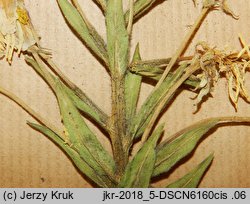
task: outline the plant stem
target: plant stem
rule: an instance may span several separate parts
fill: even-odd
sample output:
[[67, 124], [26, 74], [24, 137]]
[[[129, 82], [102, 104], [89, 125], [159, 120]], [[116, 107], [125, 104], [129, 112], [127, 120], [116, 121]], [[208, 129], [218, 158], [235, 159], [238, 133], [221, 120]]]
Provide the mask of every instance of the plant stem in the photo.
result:
[[110, 133], [110, 135], [112, 143], [114, 159], [116, 163], [117, 167], [117, 173], [120, 177], [124, 171], [128, 161], [128, 154], [125, 150], [123, 146], [124, 141], [126, 132], [126, 116], [125, 109], [126, 111], [125, 104], [125, 80], [124, 76], [118, 76], [112, 78], [111, 86], [112, 90], [112, 114], [110, 120], [111, 118], [111, 126], [113, 127]]
[[116, 165], [116, 173], [120, 179], [123, 174], [128, 161], [128, 153], [125, 149], [126, 131], [126, 110], [125, 87], [125, 78], [128, 67], [129, 55], [129, 38], [124, 19], [123, 6], [123, 0], [107, 0], [107, 9], [105, 19], [106, 24], [107, 42], [107, 48], [109, 63], [109, 67], [111, 71], [111, 94], [112, 106], [110, 121], [111, 130], [110, 131], [110, 135], [113, 151], [114, 158]]
[[35, 119], [40, 123], [44, 125], [50, 129], [59, 136], [60, 136], [64, 135], [63, 131], [59, 130], [59, 129], [49, 122], [38, 113], [31, 108], [22, 100], [18, 97], [7, 90], [1, 87], [0, 88], [0, 93], [6, 96], [17, 104], [21, 107]]
[[160, 88], [159, 87], [162, 83], [168, 74], [169, 72], [173, 67], [182, 53], [183, 53], [187, 46], [190, 41], [196, 32], [197, 30], [200, 26], [203, 20], [206, 16], [210, 9], [209, 7], [204, 7], [206, 8], [203, 8], [201, 13], [197, 19], [195, 23], [192, 27], [192, 28], [186, 36], [182, 42], [180, 46], [173, 57], [171, 59], [160, 80], [159, 80], [154, 89]]

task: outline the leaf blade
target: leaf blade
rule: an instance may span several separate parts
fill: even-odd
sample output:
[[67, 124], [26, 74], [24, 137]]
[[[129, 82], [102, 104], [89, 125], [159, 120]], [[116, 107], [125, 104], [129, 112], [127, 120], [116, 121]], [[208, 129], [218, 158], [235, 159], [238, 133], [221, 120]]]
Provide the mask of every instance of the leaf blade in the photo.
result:
[[[130, 125], [131, 120], [135, 115], [136, 111], [137, 103], [139, 96], [141, 84], [142, 77], [135, 74], [129, 73], [127, 73], [125, 81], [125, 86], [126, 112], [126, 119], [129, 127]], [[133, 62], [136, 62], [141, 60], [141, 58], [139, 48], [139, 43], [136, 47], [133, 58]]]
[[158, 140], [163, 131], [163, 125], [160, 125], [148, 140], [143, 146], [137, 153], [132, 160], [127, 166], [124, 175], [121, 179], [121, 182], [119, 183], [119, 187], [134, 188], [141, 187], [139, 188], [144, 188], [149, 186], [150, 181], [151, 177], [154, 167], [156, 156], [155, 147]]
[[114, 175], [115, 164], [112, 158], [99, 141], [95, 135], [89, 128], [72, 102], [65, 91], [63, 86], [60, 81], [57, 81], [56, 89], [56, 93], [59, 105], [62, 118], [68, 138], [68, 142], [78, 150], [81, 157], [85, 159], [89, 163], [91, 163], [94, 167], [99, 169], [99, 171], [103, 170], [104, 174], [106, 174], [110, 176]]
[[211, 164], [213, 159], [213, 155], [211, 154], [204, 160], [195, 168], [181, 178], [174, 182], [168, 185], [166, 188], [197, 188], [198, 185], [204, 174]]
[[[129, 67], [130, 71], [131, 72], [141, 76], [147, 78], [151, 79], [157, 82], [161, 77], [166, 67], [171, 59], [172, 58], [169, 58], [165, 59], [159, 59], [142, 61], [136, 62], [132, 62]], [[189, 86], [194, 89], [199, 85], [200, 82], [201, 81], [193, 76], [190, 76], [184, 83], [184, 84]], [[170, 72], [166, 78], [170, 78], [173, 76], [173, 72]]]
[[191, 153], [194, 148], [195, 148], [199, 141], [205, 133], [206, 133], [212, 128], [216, 126], [216, 125], [221, 121], [217, 118], [213, 119], [210, 119], [202, 121], [182, 130], [172, 137], [173, 139], [164, 142], [157, 147], [157, 156], [156, 163], [154, 171], [153, 176], [156, 176], [162, 173], [167, 172], [179, 161], [190, 153]]
[[167, 172], [179, 161], [193, 151], [196, 147], [198, 143], [207, 132], [213, 128], [221, 124], [240, 123], [250, 123], [250, 117], [238, 117], [234, 116], [232, 117], [218, 117], [206, 119], [200, 121], [178, 132], [167, 140], [158, 145], [157, 150], [157, 158], [153, 176], [156, 176], [162, 173]]
[[[83, 92], [79, 93], [81, 94], [81, 99], [78, 95], [77, 91], [79, 91], [77, 88], [77, 90], [69, 88], [65, 84], [64, 88], [68, 95], [71, 99], [74, 104], [78, 109], [79, 110], [83, 112], [85, 116], [87, 116], [91, 119], [93, 120], [101, 127], [106, 131], [107, 131], [106, 126], [108, 118], [108, 117], [97, 105], [93, 103], [87, 95]], [[39, 65], [36, 61], [31, 58], [26, 56], [25, 61], [30, 65], [31, 65], [34, 70], [39, 73], [46, 83], [51, 87], [54, 92], [55, 90], [55, 77], [47, 70], [42, 66]]]
[[171, 78], [166, 78], [163, 83], [158, 89], [151, 93], [144, 103], [143, 104], [135, 118], [133, 119], [131, 127], [131, 131], [133, 135], [133, 137], [137, 138], [140, 137], [146, 128], [154, 112], [161, 100], [165, 93], [169, 92], [168, 91], [182, 75], [187, 65], [183, 63]]
[[112, 73], [120, 73], [118, 74], [123, 75], [127, 69], [128, 61], [129, 39], [128, 34], [126, 28], [123, 12], [123, 9], [122, 0], [109, 0], [107, 3], [106, 21], [107, 37], [107, 47], [109, 59], [109, 65]]
[[107, 131], [107, 126], [108, 116], [104, 113], [97, 107], [92, 105], [94, 103], [88, 103], [88, 100], [91, 100], [87, 98], [84, 100], [83, 100], [76, 95], [73, 90], [65, 86], [64, 85], [65, 90], [70, 98], [72, 99], [72, 101], [77, 108], [78, 109], [84, 113], [84, 114], [92, 119], [105, 130]]
[[[154, 4], [156, 0], [139, 0], [134, 3], [134, 9], [133, 7], [134, 13], [134, 18], [135, 20], [139, 18], [139, 17], [143, 15], [143, 13], [144, 13], [150, 9], [150, 7]], [[125, 18], [127, 24], [129, 20], [129, 10], [128, 10], [125, 15]]]
[[87, 46], [95, 54], [106, 64], [108, 63], [107, 58], [107, 52], [104, 41], [95, 29], [88, 21], [85, 17], [85, 20], [80, 14], [76, 8], [67, 0], [57, 0], [59, 6], [66, 20], [72, 29], [76, 32], [78, 36]]
[[48, 128], [45, 126], [39, 125], [34, 123], [28, 122], [29, 127], [30, 126], [36, 130], [42, 133], [46, 136], [52, 141], [60, 147], [69, 157], [72, 161], [78, 168], [79, 170], [98, 185], [102, 187], [108, 187], [106, 184], [94, 169], [92, 168], [83, 160], [82, 159], [78, 153], [71, 148], [61, 139], [62, 137], [56, 134]]

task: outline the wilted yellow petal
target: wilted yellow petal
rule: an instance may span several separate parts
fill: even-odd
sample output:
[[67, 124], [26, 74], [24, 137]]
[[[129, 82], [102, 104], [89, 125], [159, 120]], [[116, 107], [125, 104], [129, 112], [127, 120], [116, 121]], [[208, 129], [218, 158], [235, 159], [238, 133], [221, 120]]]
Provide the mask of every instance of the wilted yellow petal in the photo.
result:
[[202, 101], [203, 97], [208, 95], [210, 93], [211, 89], [210, 84], [209, 86], [209, 82], [205, 87], [201, 89], [197, 97], [197, 102], [196, 103], [197, 105]]
[[231, 100], [235, 106], [236, 110], [237, 110], [238, 95], [235, 93], [234, 88], [235, 87], [234, 84], [234, 77], [235, 76], [231, 75], [228, 80], [228, 89], [229, 95]]
[[250, 57], [250, 52], [249, 47], [246, 43], [241, 34], [239, 34], [239, 38], [241, 43], [242, 43], [243, 47], [241, 54], [241, 55], [245, 53], [246, 52], [247, 52], [249, 59]]

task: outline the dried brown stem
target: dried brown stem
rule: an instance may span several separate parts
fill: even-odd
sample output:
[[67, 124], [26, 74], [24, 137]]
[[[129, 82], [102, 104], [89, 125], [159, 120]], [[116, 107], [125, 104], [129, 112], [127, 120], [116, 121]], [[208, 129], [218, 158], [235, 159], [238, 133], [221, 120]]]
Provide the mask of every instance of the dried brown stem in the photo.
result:
[[192, 28], [188, 33], [182, 42], [180, 46], [173, 57], [171, 59], [160, 80], [158, 82], [155, 87], [155, 89], [159, 88], [159, 87], [162, 83], [168, 74], [169, 72], [173, 67], [182, 53], [184, 52], [188, 44], [193, 37], [197, 30], [200, 26], [210, 9], [210, 8], [205, 7], [207, 8], [203, 8], [201, 13], [197, 19], [195, 23], [192, 27]]

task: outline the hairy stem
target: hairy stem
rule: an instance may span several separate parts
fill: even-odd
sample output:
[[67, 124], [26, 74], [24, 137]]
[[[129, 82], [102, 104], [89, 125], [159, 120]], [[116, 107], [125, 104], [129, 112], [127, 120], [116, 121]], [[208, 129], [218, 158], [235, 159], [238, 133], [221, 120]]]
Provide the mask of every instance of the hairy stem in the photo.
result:
[[123, 0], [108, 0], [107, 3], [107, 9], [105, 19], [106, 23], [107, 37], [107, 48], [109, 61], [109, 65], [111, 72], [112, 109], [111, 114], [110, 122], [112, 129], [110, 133], [111, 140], [113, 151], [114, 159], [116, 163], [116, 173], [120, 179], [123, 174], [128, 161], [128, 154], [125, 150], [124, 146], [124, 142], [126, 139], [126, 111], [125, 88], [125, 78], [128, 66], [129, 52], [129, 38], [124, 19], [123, 6]]
[[113, 152], [114, 158], [117, 164], [117, 174], [120, 175], [123, 173], [128, 161], [128, 154], [125, 150], [123, 146], [123, 142], [125, 138], [126, 130], [126, 116], [125, 109], [126, 111], [125, 104], [125, 84], [124, 77], [123, 76], [116, 78], [114, 77], [112, 80], [112, 114], [110, 120], [111, 118], [111, 125], [113, 128], [110, 133], [111, 141], [112, 139]]

